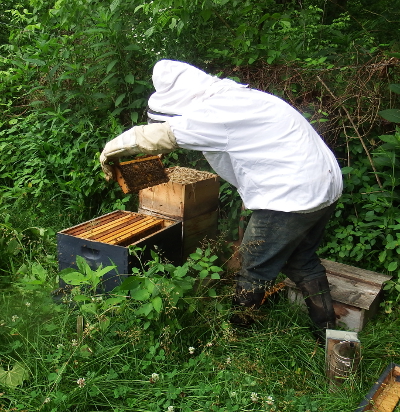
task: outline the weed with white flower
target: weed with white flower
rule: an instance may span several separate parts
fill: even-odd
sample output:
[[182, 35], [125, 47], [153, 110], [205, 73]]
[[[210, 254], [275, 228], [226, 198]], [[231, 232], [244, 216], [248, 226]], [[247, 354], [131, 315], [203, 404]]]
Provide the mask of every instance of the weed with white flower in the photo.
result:
[[85, 378], [79, 378], [77, 381], [78, 386], [81, 388], [83, 388], [85, 386], [86, 382], [85, 383]]
[[253, 392], [252, 392], [250, 397], [251, 401], [255, 403], [258, 402], [259, 398], [257, 393]]
[[272, 396], [268, 396], [266, 399], [266, 404], [271, 405], [273, 405], [274, 404], [274, 400]]
[[155, 373], [152, 373], [150, 380], [151, 383], [155, 383], [155, 382], [159, 381], [159, 374]]

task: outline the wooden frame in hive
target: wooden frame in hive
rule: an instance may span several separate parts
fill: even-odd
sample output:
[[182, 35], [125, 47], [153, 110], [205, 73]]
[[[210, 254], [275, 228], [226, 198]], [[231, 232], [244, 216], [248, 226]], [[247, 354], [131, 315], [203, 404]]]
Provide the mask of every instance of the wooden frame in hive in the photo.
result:
[[140, 190], [160, 184], [168, 182], [169, 178], [165, 171], [163, 164], [158, 156], [145, 156], [129, 161], [118, 163], [114, 165], [116, 179], [122, 190], [125, 194], [138, 192]]
[[63, 233], [80, 238], [96, 241], [113, 245], [127, 246], [156, 232], [164, 227], [168, 226], [165, 219], [156, 218], [148, 216], [121, 211], [117, 211], [112, 213], [82, 224], [66, 230]]
[[400, 403], [400, 365], [394, 363], [390, 363], [366, 396], [355, 411], [356, 412], [365, 412], [369, 411], [374, 412], [394, 412]]

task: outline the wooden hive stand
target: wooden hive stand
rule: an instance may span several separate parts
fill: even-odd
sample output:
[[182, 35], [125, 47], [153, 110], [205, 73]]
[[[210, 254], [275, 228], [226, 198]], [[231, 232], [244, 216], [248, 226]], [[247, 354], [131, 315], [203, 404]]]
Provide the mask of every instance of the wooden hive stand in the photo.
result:
[[[347, 330], [357, 332], [361, 331], [369, 319], [377, 313], [382, 295], [382, 287], [385, 282], [391, 279], [391, 276], [327, 260], [320, 260], [326, 269], [336, 316], [336, 323], [338, 327], [343, 327]], [[290, 301], [298, 303], [305, 306], [304, 299], [300, 291], [291, 280], [285, 279], [284, 283], [288, 288], [288, 297]]]

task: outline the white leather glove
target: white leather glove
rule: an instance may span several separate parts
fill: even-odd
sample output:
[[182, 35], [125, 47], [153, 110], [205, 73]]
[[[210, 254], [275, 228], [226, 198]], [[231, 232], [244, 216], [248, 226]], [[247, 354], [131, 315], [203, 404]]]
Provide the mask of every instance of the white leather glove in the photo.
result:
[[115, 138], [107, 143], [104, 148], [100, 156], [100, 161], [102, 169], [105, 174], [106, 181], [113, 179], [113, 169], [108, 163], [113, 160], [116, 161], [121, 157], [133, 155], [139, 153], [140, 151], [136, 143], [136, 137], [134, 132], [135, 126]]
[[106, 180], [113, 179], [113, 168], [107, 164], [112, 160], [117, 161], [120, 157], [129, 156], [140, 153], [150, 154], [154, 155], [173, 151], [177, 146], [175, 137], [168, 123], [157, 123], [141, 126], [136, 126], [118, 136], [106, 144], [103, 151], [100, 156], [100, 161], [102, 169], [106, 176]]

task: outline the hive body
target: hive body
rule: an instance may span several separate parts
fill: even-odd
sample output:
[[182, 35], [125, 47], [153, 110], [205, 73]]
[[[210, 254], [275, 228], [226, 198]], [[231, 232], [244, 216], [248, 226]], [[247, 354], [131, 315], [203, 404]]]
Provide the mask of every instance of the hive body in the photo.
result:
[[204, 238], [211, 239], [215, 237], [217, 232], [218, 224], [219, 180], [218, 176], [212, 173], [200, 171], [188, 168], [176, 167], [165, 170], [170, 179], [168, 182], [139, 191], [139, 212], [145, 214], [156, 216], [161, 216], [176, 219], [182, 221], [182, 259], [185, 260], [189, 254], [196, 250]]
[[129, 245], [145, 248], [142, 263], [150, 258], [150, 250], [158, 250], [167, 259], [173, 263], [178, 264], [181, 257], [181, 240], [182, 226], [181, 222], [170, 219], [164, 219], [132, 212], [116, 211], [103, 216], [64, 230], [57, 234], [58, 259], [60, 270], [71, 267], [76, 268], [76, 256], [83, 256], [92, 269], [97, 269], [100, 265], [104, 266], [115, 265], [116, 269], [104, 276], [103, 285], [105, 291], [110, 291], [121, 282], [124, 278], [132, 273], [132, 268], [141, 266], [137, 258], [129, 253]]

